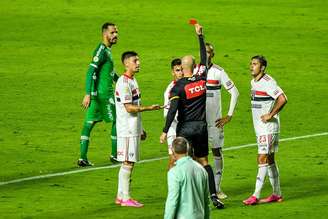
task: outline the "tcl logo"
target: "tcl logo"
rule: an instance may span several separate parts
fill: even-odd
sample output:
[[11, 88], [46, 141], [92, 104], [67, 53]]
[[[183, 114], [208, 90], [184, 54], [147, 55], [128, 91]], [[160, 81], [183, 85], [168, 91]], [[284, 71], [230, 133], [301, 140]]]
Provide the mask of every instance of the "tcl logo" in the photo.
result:
[[206, 89], [201, 85], [200, 86], [196, 86], [196, 87], [189, 88], [189, 90], [192, 94], [196, 92], [199, 92]]
[[205, 89], [206, 91], [205, 85], [205, 81], [203, 80], [199, 81], [197, 81], [186, 85], [185, 88], [186, 95], [187, 99], [189, 99], [197, 97], [205, 94]]

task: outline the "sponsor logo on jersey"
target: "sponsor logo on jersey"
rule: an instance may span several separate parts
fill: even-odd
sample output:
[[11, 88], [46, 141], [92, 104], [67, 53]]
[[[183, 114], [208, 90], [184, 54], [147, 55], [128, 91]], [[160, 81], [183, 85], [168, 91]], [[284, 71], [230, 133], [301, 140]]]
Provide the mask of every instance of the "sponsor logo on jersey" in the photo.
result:
[[97, 56], [96, 55], [93, 59], [94, 62], [98, 62], [99, 61], [99, 57]]
[[185, 91], [187, 99], [191, 99], [203, 95], [206, 91], [205, 83], [207, 83], [203, 80], [195, 82], [186, 85], [185, 87]]
[[252, 104], [252, 108], [261, 109], [262, 107], [262, 105], [260, 104]]
[[206, 93], [206, 96], [209, 97], [214, 97], [214, 93]]

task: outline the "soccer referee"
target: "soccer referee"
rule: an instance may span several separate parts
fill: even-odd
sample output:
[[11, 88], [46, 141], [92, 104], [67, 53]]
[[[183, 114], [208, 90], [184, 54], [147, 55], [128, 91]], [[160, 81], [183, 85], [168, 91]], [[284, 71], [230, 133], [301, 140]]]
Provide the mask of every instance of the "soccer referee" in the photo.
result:
[[202, 71], [197, 75], [193, 75], [193, 69], [195, 65], [195, 58], [189, 55], [182, 58], [182, 66], [184, 77], [180, 79], [172, 89], [170, 99], [170, 107], [167, 116], [166, 123], [160, 138], [161, 143], [164, 143], [167, 137], [167, 133], [178, 110], [177, 136], [183, 137], [187, 139], [193, 150], [193, 155], [198, 162], [203, 166], [208, 174], [209, 188], [212, 201], [215, 207], [220, 209], [224, 207], [223, 203], [217, 198], [214, 175], [212, 168], [208, 162], [208, 136], [206, 118], [206, 80], [207, 72], [206, 49], [203, 35], [202, 26], [196, 23], [195, 28], [196, 32], [199, 38], [201, 59]]

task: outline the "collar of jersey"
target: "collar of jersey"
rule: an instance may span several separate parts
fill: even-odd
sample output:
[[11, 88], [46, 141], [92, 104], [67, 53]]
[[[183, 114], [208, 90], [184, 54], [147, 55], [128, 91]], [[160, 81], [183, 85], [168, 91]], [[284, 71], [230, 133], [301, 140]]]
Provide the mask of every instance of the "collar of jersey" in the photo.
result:
[[259, 82], [266, 74], [265, 72], [257, 81], [254, 79], [255, 82]]
[[126, 74], [126, 71], [123, 75], [128, 78], [132, 80], [133, 80], [133, 77], [130, 77], [130, 76]]

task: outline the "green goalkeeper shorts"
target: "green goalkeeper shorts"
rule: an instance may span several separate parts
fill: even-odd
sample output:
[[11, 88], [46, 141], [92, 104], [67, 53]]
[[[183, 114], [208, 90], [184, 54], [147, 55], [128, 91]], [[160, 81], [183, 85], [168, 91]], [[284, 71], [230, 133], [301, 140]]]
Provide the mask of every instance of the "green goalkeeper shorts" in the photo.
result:
[[114, 97], [109, 97], [108, 99], [104, 99], [96, 97], [95, 99], [91, 99], [91, 102], [89, 107], [87, 111], [85, 120], [88, 121], [97, 121], [114, 122], [116, 119], [116, 114]]

